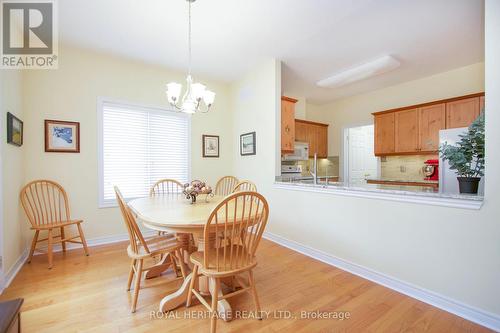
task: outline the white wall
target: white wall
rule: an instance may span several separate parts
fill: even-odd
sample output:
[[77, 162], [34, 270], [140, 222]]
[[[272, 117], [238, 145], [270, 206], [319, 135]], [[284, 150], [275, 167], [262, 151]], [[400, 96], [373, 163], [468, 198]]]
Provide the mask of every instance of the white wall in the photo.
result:
[[[500, 93], [500, 44], [498, 26], [494, 32], [488, 25], [500, 20], [499, 5], [490, 0], [489, 8], [495, 7], [495, 14], [487, 11], [487, 33], [486, 90], [487, 118], [488, 127], [486, 137], [488, 148], [487, 171], [488, 184], [484, 206], [478, 211], [340, 196], [336, 195], [275, 189], [272, 184], [275, 167], [280, 162], [275, 150], [277, 138], [275, 127], [279, 120], [278, 103], [280, 82], [269, 82], [279, 70], [271, 61], [253, 70], [251, 74], [236, 84], [235, 123], [236, 132], [256, 130], [259, 144], [256, 156], [249, 158], [236, 157], [235, 168], [240, 176], [250, 177], [269, 200], [271, 216], [267, 231], [342, 259], [431, 291], [446, 297], [500, 316], [500, 289], [497, 284], [500, 279], [500, 225], [498, 217], [500, 213], [500, 188], [496, 185], [500, 183], [500, 151], [496, 148], [500, 143], [500, 133], [492, 131], [500, 122]], [[404, 93], [417, 95], [412, 99], [404, 103], [418, 103], [423, 95], [419, 90]], [[447, 97], [442, 95], [427, 93], [424, 100]], [[241, 94], [245, 87], [251, 87], [252, 94]], [[366, 100], [365, 105], [381, 102]], [[275, 158], [273, 169], [271, 158], [274, 154]]]
[[256, 131], [256, 155], [248, 156], [240, 156], [239, 145], [234, 146], [234, 171], [237, 178], [248, 179], [266, 186], [273, 182], [276, 169], [275, 165], [276, 153], [276, 110], [280, 105], [280, 87], [276, 87], [277, 76], [281, 75], [280, 68], [276, 61], [270, 59], [253, 70], [242, 79], [231, 86], [232, 100], [234, 138], [239, 143], [239, 136], [244, 133]]
[[26, 123], [25, 114], [23, 110], [22, 93], [23, 77], [21, 71], [11, 70], [2, 70], [0, 78], [1, 82], [0, 105], [0, 115], [1, 119], [0, 124], [1, 140], [0, 145], [2, 166], [1, 167], [2, 176], [1, 174], [2, 207], [1, 242], [4, 273], [8, 274], [16, 261], [22, 254], [27, 244], [22, 233], [28, 228], [18, 202], [18, 197], [20, 190], [24, 184], [24, 169], [25, 163], [24, 154], [26, 146], [18, 147], [7, 143], [6, 122], [6, 115], [8, 111]]
[[[115, 208], [105, 209], [98, 209], [97, 120], [96, 104], [99, 96], [148, 105], [167, 106], [165, 94], [165, 84], [171, 81], [184, 83], [186, 73], [168, 71], [161, 67], [124, 59], [109, 55], [70, 47], [64, 45], [60, 48], [59, 69], [51, 71], [46, 70], [30, 71], [25, 74], [25, 126], [26, 181], [41, 178], [52, 179], [62, 184], [68, 192], [73, 216], [84, 219], [83, 228], [88, 239], [126, 233], [119, 211]], [[208, 114], [198, 114], [192, 117], [192, 177], [204, 180], [213, 185], [219, 177], [232, 173], [233, 135], [231, 124], [232, 114], [230, 108], [229, 85], [201, 78], [195, 75], [195, 79], [204, 83], [217, 94], [213, 108]], [[44, 153], [44, 119], [55, 119], [81, 122], [81, 154], [50, 153]], [[202, 158], [202, 134], [220, 135], [220, 158]]]

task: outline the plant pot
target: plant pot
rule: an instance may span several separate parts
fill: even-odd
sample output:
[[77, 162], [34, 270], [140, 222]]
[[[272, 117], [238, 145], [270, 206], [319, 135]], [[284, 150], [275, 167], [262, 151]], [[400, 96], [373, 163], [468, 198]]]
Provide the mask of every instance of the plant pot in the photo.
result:
[[460, 193], [471, 194], [477, 194], [478, 190], [479, 183], [481, 179], [480, 177], [457, 177], [457, 179], [459, 183], [459, 191]]

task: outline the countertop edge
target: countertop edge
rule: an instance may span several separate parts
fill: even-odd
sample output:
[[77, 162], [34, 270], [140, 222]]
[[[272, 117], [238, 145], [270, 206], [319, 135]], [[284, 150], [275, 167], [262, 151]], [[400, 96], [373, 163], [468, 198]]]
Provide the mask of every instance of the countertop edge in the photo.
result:
[[[394, 191], [378, 189], [376, 190], [357, 188], [315, 186], [304, 184], [295, 183], [295, 184], [280, 182], [274, 182], [274, 188], [278, 189], [311, 192], [322, 193], [346, 196], [385, 200], [437, 206], [475, 210], [481, 209], [484, 201], [479, 198], [475, 199], [462, 198], [442, 197], [437, 194], [430, 195], [421, 193], [413, 193], [406, 191]], [[402, 192], [400, 193], [393, 193], [395, 192]]]

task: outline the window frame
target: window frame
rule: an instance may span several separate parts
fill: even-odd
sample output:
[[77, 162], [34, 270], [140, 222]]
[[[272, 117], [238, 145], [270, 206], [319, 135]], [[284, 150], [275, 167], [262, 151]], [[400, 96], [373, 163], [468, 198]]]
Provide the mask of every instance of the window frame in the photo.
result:
[[[153, 112], [161, 114], [167, 112], [174, 116], [187, 119], [188, 160], [188, 179], [191, 179], [192, 165], [192, 137], [191, 133], [192, 125], [192, 119], [191, 115], [176, 110], [171, 107], [159, 106], [137, 103], [105, 97], [97, 97], [97, 141], [98, 163], [98, 208], [107, 208], [118, 207], [118, 204], [115, 199], [111, 200], [104, 200], [104, 163], [103, 140], [103, 118], [104, 112], [103, 108], [106, 103], [120, 105], [150, 112]], [[125, 198], [126, 201], [132, 200], [137, 198]]]

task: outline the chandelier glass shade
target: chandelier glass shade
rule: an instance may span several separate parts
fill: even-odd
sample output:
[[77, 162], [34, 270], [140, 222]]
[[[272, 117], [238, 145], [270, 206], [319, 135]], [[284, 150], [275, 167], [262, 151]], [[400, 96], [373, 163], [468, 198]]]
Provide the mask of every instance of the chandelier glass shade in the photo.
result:
[[171, 106], [172, 106], [178, 110], [186, 113], [193, 114], [197, 112], [208, 112], [212, 105], [215, 99], [215, 93], [207, 89], [206, 86], [200, 83], [193, 83], [193, 79], [191, 75], [191, 3], [196, 0], [186, 0], [189, 4], [189, 13], [188, 44], [189, 48], [188, 69], [188, 74], [186, 80], [186, 90], [181, 99], [182, 84], [174, 82], [171, 82], [166, 85], [166, 91], [167, 99]]

